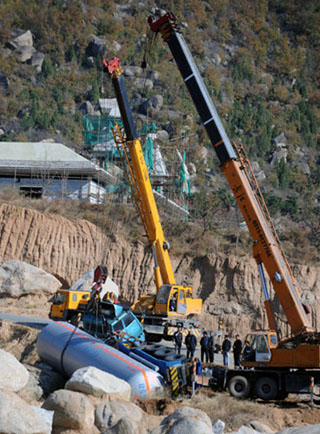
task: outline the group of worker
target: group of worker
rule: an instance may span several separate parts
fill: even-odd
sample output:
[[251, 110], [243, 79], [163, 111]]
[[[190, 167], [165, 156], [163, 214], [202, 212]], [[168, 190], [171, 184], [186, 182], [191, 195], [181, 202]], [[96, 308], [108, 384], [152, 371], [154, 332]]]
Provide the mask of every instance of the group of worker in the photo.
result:
[[[241, 368], [241, 362], [240, 358], [243, 347], [242, 342], [238, 333], [233, 344], [229, 338], [229, 335], [225, 334], [222, 344], [223, 365], [229, 367], [230, 365], [230, 355], [231, 349], [233, 350], [234, 360], [234, 366], [240, 368]], [[201, 358], [201, 362], [212, 363], [214, 362], [215, 345], [215, 337], [213, 332], [208, 333], [204, 331], [200, 340]], [[195, 335], [189, 330], [184, 342], [186, 347], [188, 361], [193, 360], [197, 345], [197, 340]], [[180, 355], [183, 342], [182, 328], [180, 326], [174, 335], [175, 349], [177, 355]], [[246, 341], [245, 351], [248, 343]]]

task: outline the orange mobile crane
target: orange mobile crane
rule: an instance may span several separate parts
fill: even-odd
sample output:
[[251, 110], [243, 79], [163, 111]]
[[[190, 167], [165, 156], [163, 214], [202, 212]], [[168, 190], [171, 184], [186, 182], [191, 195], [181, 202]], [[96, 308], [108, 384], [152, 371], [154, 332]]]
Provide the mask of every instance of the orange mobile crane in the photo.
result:
[[[265, 307], [268, 320], [269, 330], [250, 334], [247, 338], [250, 343], [251, 353], [243, 361], [243, 366], [251, 369], [241, 371], [241, 376], [238, 370], [227, 370], [222, 373], [216, 373], [216, 379], [221, 374], [233, 395], [239, 397], [247, 397], [250, 393], [264, 399], [280, 398], [291, 392], [303, 392], [308, 391], [312, 377], [316, 383], [320, 383], [320, 346], [319, 333], [313, 330], [306, 314], [308, 309], [302, 302], [297, 284], [284, 253], [249, 162], [242, 148], [231, 143], [184, 39], [177, 25], [176, 17], [170, 12], [158, 19], [150, 16], [148, 20], [151, 31], [161, 34], [163, 39], [168, 45], [175, 60], [211, 142], [219, 159], [221, 170], [224, 174], [245, 220], [253, 240], [253, 254], [258, 266], [265, 298]], [[274, 290], [279, 300], [292, 332], [292, 337], [284, 340], [280, 340], [264, 273], [264, 268], [267, 272]]]
[[192, 286], [184, 287], [176, 283], [169, 255], [169, 244], [165, 239], [161, 223], [141, 145], [133, 120], [123, 79], [123, 71], [119, 59], [115, 58], [108, 62], [104, 59], [104, 69], [111, 77], [121, 115], [123, 121], [125, 138], [118, 124], [113, 131], [114, 138], [121, 156], [134, 201], [153, 251], [155, 266], [156, 295], [143, 295], [132, 306], [133, 311], [142, 321], [147, 340], [156, 342], [163, 339], [171, 340], [177, 327], [190, 328], [194, 329], [195, 335], [201, 329], [198, 321], [194, 319], [188, 319], [189, 315], [201, 313], [202, 305], [202, 300], [192, 298]]

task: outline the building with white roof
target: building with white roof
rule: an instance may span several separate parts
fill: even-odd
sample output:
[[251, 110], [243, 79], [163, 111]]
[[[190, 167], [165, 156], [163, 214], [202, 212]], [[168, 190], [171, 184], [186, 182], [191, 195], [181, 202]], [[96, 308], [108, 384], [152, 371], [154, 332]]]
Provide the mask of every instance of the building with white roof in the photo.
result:
[[88, 200], [92, 203], [102, 203], [105, 197], [107, 184], [114, 181], [112, 176], [100, 167], [86, 159], [62, 144], [44, 141], [42, 142], [0, 142], [0, 188], [12, 187], [32, 197], [65, 198], [84, 200]]

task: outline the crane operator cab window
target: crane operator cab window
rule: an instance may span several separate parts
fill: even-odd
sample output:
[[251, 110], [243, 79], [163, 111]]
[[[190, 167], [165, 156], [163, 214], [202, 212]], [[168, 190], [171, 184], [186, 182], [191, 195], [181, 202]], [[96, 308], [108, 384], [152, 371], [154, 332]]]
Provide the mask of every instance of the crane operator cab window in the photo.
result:
[[185, 292], [183, 289], [179, 289], [178, 310], [177, 308], [177, 312], [183, 314], [184, 314], [187, 312], [187, 308], [185, 296]]
[[163, 304], [167, 305], [171, 289], [171, 285], [162, 285], [159, 290], [158, 294], [157, 295], [157, 304]]
[[267, 336], [264, 333], [259, 335], [249, 335], [246, 337], [245, 344], [242, 354], [243, 361], [266, 362], [270, 361], [271, 357], [271, 353], [268, 344]]
[[175, 312], [177, 308], [178, 293], [177, 291], [173, 291], [171, 295], [169, 305], [169, 311], [171, 312]]

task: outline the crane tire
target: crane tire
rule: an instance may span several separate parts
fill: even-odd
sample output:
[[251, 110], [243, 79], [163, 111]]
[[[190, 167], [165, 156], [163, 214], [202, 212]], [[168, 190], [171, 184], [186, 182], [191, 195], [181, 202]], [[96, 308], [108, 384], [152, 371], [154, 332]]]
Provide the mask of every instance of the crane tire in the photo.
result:
[[231, 395], [239, 399], [243, 399], [247, 397], [249, 395], [250, 391], [250, 384], [247, 378], [243, 376], [238, 375], [231, 378], [228, 384], [228, 387]]
[[275, 399], [278, 393], [278, 390], [276, 380], [271, 377], [262, 377], [257, 380], [255, 387], [255, 391], [257, 396], [262, 399], [266, 401]]

